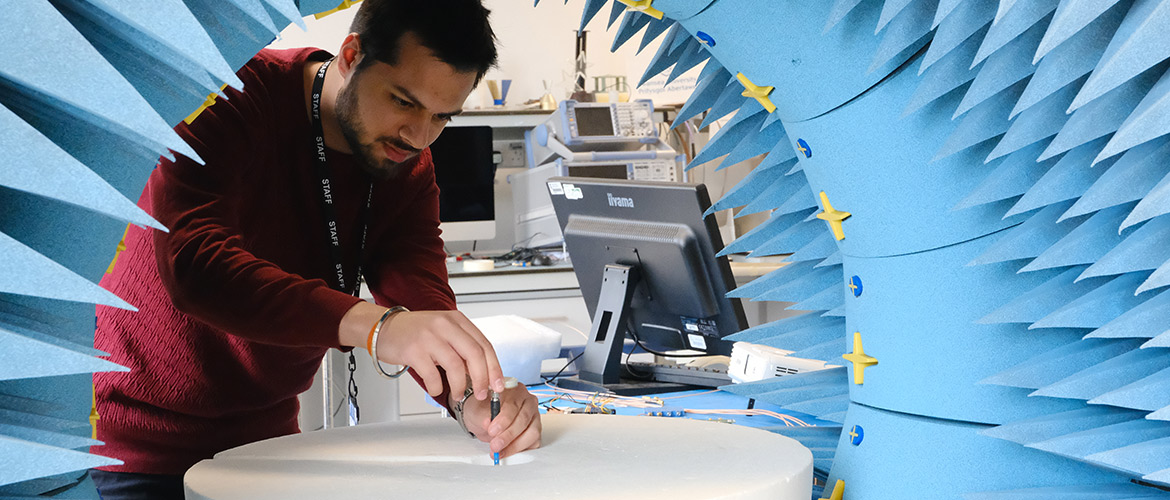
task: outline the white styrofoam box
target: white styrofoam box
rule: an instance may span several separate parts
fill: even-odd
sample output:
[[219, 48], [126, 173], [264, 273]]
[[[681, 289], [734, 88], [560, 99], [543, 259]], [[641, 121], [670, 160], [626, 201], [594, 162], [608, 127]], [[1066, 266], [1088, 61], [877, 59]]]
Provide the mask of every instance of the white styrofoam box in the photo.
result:
[[541, 362], [546, 359], [556, 358], [560, 352], [562, 337], [560, 332], [529, 319], [514, 315], [499, 315], [472, 319], [472, 321], [493, 345], [505, 376], [515, 377], [522, 383], [527, 385], [541, 382]]

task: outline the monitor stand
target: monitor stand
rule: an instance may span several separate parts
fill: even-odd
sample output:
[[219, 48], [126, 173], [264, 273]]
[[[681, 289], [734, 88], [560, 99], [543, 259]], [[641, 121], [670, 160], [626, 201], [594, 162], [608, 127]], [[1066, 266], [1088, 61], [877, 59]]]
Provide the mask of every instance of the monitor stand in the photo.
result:
[[630, 313], [630, 302], [640, 278], [637, 267], [627, 265], [611, 264], [605, 266], [600, 293], [588, 341], [579, 363], [579, 376], [557, 380], [556, 385], [560, 388], [593, 392], [610, 392], [620, 395], [639, 395], [696, 389], [701, 387], [673, 382], [661, 382], [622, 377], [621, 355]]

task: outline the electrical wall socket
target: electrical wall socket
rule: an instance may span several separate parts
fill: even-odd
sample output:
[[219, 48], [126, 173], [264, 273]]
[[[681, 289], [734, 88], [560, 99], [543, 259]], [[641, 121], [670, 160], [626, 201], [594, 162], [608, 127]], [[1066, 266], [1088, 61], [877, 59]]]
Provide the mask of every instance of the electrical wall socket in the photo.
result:
[[526, 152], [523, 140], [493, 140], [493, 150], [501, 154], [501, 161], [498, 166], [500, 168], [524, 168], [526, 165]]

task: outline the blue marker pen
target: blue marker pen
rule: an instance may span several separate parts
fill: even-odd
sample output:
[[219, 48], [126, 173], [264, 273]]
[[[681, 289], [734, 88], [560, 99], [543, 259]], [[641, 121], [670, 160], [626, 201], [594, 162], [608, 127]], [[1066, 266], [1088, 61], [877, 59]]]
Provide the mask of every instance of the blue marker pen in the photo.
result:
[[[492, 422], [498, 416], [500, 409], [500, 403], [499, 394], [493, 390], [491, 391], [490, 408]], [[493, 457], [494, 465], [499, 465], [499, 452], [494, 452]]]

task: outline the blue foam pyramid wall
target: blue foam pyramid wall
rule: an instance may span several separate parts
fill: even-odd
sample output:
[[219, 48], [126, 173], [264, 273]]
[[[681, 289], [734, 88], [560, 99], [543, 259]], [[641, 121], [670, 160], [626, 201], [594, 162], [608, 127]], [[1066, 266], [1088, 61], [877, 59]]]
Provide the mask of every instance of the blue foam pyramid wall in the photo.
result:
[[[743, 331], [733, 339], [816, 355], [840, 367], [724, 388], [842, 424], [835, 453], [819, 453], [814, 498], [829, 497], [841, 479], [845, 499], [902, 499], [908, 494], [945, 499], [1116, 498], [1170, 498], [1170, 327], [1170, 250], [1170, 169], [1170, 0], [843, 0], [801, 3], [740, 0], [656, 0], [651, 4], [672, 24], [643, 81], [689, 57], [683, 47], [696, 42], [709, 60], [679, 119], [703, 116], [703, 125], [731, 116], [693, 162], [733, 162], [764, 154], [759, 166], [715, 203], [711, 211], [739, 208], [738, 216], [769, 211], [767, 221], [728, 244], [723, 254], [788, 255], [788, 265], [729, 293], [743, 299], [795, 302], [806, 314]], [[824, 439], [804, 430], [809, 448], [824, 449]]]
[[[160, 155], [198, 157], [171, 129], [181, 120], [193, 117], [226, 86], [242, 87], [234, 72], [292, 22], [304, 26], [301, 16], [339, 8], [338, 1], [250, 0], [36, 0], [6, 4], [0, 27], [0, 52], [7, 62], [0, 70], [0, 143], [9, 153], [0, 165], [0, 322], [0, 498], [98, 499], [85, 470], [119, 461], [87, 453], [92, 444], [92, 372], [124, 370], [93, 348], [95, 307], [135, 308], [96, 284], [111, 267], [127, 224], [167, 230], [134, 203]], [[32, 46], [54, 48], [46, 51], [29, 51]]]

